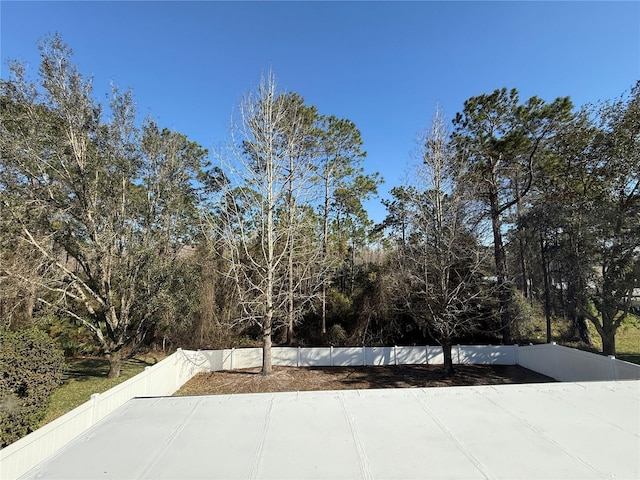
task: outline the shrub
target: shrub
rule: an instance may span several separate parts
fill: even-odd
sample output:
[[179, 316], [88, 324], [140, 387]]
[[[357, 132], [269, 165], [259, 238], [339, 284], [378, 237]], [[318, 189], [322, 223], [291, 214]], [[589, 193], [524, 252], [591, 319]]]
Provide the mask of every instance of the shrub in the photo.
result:
[[36, 429], [44, 414], [51, 393], [61, 382], [64, 362], [64, 358], [51, 339], [42, 331], [32, 328], [13, 332], [0, 326], [0, 448], [4, 447]]
[[513, 322], [511, 326], [511, 334], [514, 341], [527, 341], [536, 337], [536, 320], [539, 315], [533, 307], [520, 291], [515, 290], [511, 292], [511, 300], [510, 309], [511, 317]]

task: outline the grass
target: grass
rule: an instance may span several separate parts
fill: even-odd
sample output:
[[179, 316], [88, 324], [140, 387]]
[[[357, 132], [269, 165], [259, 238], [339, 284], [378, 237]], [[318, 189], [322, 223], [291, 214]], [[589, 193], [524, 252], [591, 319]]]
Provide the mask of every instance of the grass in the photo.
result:
[[[616, 334], [616, 358], [633, 363], [640, 364], [640, 318], [630, 314], [626, 321], [621, 325]], [[594, 327], [590, 325], [592, 337], [598, 351], [601, 351], [601, 340]]]
[[145, 367], [153, 365], [163, 359], [165, 355], [160, 353], [141, 355], [124, 362], [121, 374], [118, 378], [111, 379], [107, 378], [109, 367], [108, 363], [105, 359], [97, 358], [68, 359], [62, 385], [55, 390], [50, 399], [45, 416], [41, 422], [40, 427], [48, 423], [89, 400], [91, 395], [95, 393], [101, 393], [121, 383], [143, 371]]
[[[640, 317], [635, 315], [629, 314], [617, 331], [616, 336], [616, 358], [625, 361], [633, 363], [640, 364]], [[582, 342], [565, 340], [566, 334], [569, 329], [568, 323], [561, 319], [554, 319], [552, 322], [552, 340], [562, 345], [596, 353], [601, 353], [602, 349], [602, 343], [601, 338], [597, 331], [591, 322], [588, 322], [589, 329], [593, 343], [592, 347]], [[546, 338], [544, 318], [536, 318], [533, 323], [533, 331], [532, 338], [536, 341], [545, 342]]]

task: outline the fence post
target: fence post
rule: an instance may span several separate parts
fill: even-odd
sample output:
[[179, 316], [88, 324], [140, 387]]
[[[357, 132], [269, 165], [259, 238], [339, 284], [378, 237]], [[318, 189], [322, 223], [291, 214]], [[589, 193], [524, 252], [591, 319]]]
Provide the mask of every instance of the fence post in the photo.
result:
[[394, 363], [397, 367], [398, 364], [397, 351], [397, 347], [395, 344], [393, 348], [394, 359]]
[[461, 345], [457, 344], [457, 350], [456, 348], [457, 356], [457, 363], [459, 366], [460, 362], [460, 346]]
[[553, 357], [555, 375], [555, 379], [560, 381], [564, 381], [565, 380], [564, 371], [561, 379], [560, 377], [561, 377], [560, 373], [560, 369], [558, 355], [558, 346], [556, 342], [551, 342], [552, 347], [553, 351]]
[[515, 364], [516, 365], [520, 365], [519, 360], [519, 345], [517, 344], [514, 345]]
[[366, 366], [366, 348], [363, 344], [362, 351], [362, 365], [365, 366]]
[[175, 370], [173, 390], [177, 390], [180, 383], [180, 373], [182, 366], [184, 362], [183, 352], [181, 348], [178, 348], [175, 353]]
[[152, 396], [151, 394], [151, 390], [150, 371], [151, 367], [147, 366], [144, 370], [145, 378], [145, 395], [148, 396]]
[[427, 344], [425, 347], [425, 365], [428, 365], [429, 363], [429, 347]]
[[234, 353], [235, 347], [232, 347], [230, 355], [230, 370], [233, 370], [234, 368]]
[[332, 346], [330, 346], [330, 366], [333, 367], [333, 353], [334, 347]]
[[92, 402], [92, 414], [91, 425], [93, 425], [98, 422], [97, 421], [98, 414], [97, 410], [98, 404], [97, 406], [98, 399], [100, 395], [99, 393], [93, 393], [90, 398]]
[[615, 356], [613, 355], [609, 355], [608, 358], [610, 359], [611, 365], [610, 372], [611, 380], [617, 380], [617, 361]]
[[299, 345], [297, 348], [297, 364], [296, 362], [297, 367], [300, 367], [301, 353], [301, 348]]

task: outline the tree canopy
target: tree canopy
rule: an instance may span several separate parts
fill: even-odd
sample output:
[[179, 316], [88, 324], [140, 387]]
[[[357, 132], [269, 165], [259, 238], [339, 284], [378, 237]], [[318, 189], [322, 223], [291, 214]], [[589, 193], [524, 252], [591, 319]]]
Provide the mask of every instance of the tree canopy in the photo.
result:
[[361, 132], [353, 121], [324, 112], [295, 92], [281, 90], [272, 71], [241, 102], [234, 113], [229, 139], [212, 154], [184, 134], [137, 115], [133, 92], [112, 87], [106, 102], [97, 101], [91, 80], [78, 72], [70, 49], [57, 34], [40, 41], [41, 63], [36, 78], [30, 78], [24, 64], [10, 62], [10, 75], [0, 83], [0, 323], [12, 332], [36, 326], [52, 333], [75, 330], [111, 361], [111, 376], [118, 375], [122, 358], [142, 346], [187, 346], [198, 348], [244, 345], [264, 345], [264, 374], [271, 372], [270, 345], [441, 343], [451, 371], [450, 345], [456, 341], [509, 343], [532, 340], [527, 329], [539, 306], [545, 317], [550, 341], [552, 322], [568, 322], [567, 338], [591, 342], [589, 324], [601, 338], [604, 354], [616, 353], [615, 334], [637, 309], [640, 272], [640, 83], [620, 97], [575, 109], [568, 96], [549, 101], [534, 96], [522, 102], [517, 90], [503, 88], [467, 99], [450, 126], [439, 112], [419, 144], [420, 158], [406, 184], [390, 188], [385, 221], [375, 226], [363, 205], [377, 194], [383, 178], [366, 169], [367, 156]]

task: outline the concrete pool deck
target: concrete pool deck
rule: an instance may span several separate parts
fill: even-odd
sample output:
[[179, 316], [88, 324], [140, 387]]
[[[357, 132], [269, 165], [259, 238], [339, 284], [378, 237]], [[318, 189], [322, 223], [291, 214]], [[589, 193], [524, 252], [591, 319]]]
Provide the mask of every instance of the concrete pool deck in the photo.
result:
[[49, 458], [20, 478], [24, 479], [332, 479], [542, 479], [640, 479], [640, 381], [502, 385], [498, 386], [330, 391], [179, 397], [137, 398], [129, 401]]

